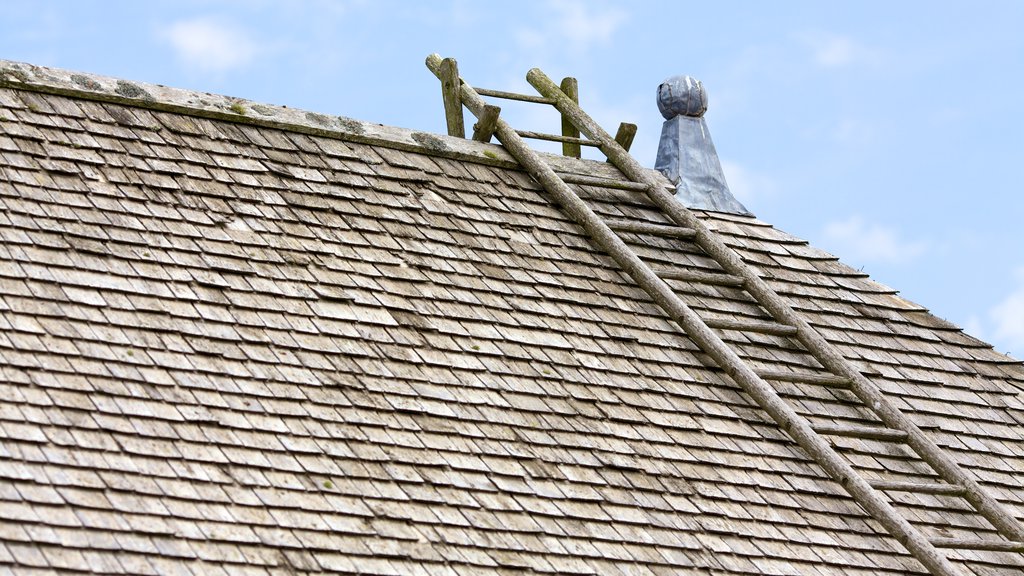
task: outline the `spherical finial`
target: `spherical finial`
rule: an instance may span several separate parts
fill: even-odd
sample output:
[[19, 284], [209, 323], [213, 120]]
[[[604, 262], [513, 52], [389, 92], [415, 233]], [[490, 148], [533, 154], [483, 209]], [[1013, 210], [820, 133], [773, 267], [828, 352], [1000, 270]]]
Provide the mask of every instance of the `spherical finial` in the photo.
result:
[[708, 98], [702, 82], [690, 76], [674, 76], [664, 81], [658, 88], [658, 106], [663, 116], [667, 120], [678, 116], [701, 117], [707, 111]]

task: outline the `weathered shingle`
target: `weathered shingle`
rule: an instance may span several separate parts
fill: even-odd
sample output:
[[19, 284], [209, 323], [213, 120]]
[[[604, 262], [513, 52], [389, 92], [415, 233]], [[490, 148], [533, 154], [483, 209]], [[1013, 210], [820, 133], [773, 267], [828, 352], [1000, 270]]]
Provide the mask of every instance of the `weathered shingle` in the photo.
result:
[[[125, 573], [312, 573], [447, 574], [514, 571], [591, 574], [914, 574], [924, 569], [819, 468], [614, 265], [524, 172], [480, 153], [470, 162], [474, 143], [443, 152], [418, 145], [413, 136], [361, 135], [352, 121], [325, 132], [316, 119], [274, 126], [207, 108], [153, 110], [153, 103], [114, 102], [7, 81], [0, 92], [0, 375], [0, 566]], [[1024, 369], [806, 243], [750, 217], [708, 213], [701, 216], [923, 429], [1011, 509], [1024, 518]], [[896, 494], [891, 499], [912, 520], [946, 536], [980, 537], [992, 534], [960, 500], [942, 496]], [[930, 475], [902, 446], [838, 437], [836, 447], [879, 479], [923, 481]], [[760, 369], [805, 371], [818, 363], [786, 337], [736, 333], [728, 340]], [[799, 413], [857, 424], [873, 420], [846, 391], [780, 383]], [[758, 305], [737, 288], [671, 281], [687, 305], [713, 315], [768, 319]], [[651, 237], [638, 251], [650, 263], [718, 273], [717, 264], [683, 240]], [[640, 197], [588, 187], [580, 191], [606, 216], [664, 224], [659, 211]], [[1021, 554], [965, 551], [960, 558], [979, 574], [1016, 574], [1024, 568]], [[581, 163], [593, 175], [612, 175], [604, 164]]]

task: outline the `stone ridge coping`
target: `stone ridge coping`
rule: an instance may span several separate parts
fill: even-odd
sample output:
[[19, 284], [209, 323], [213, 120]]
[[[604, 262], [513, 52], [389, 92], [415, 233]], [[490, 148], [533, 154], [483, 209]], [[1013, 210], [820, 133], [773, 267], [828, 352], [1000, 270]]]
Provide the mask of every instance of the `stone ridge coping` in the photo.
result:
[[[100, 75], [88, 74], [0, 59], [0, 86], [10, 88], [118, 104], [239, 123], [270, 127], [460, 160], [507, 168], [522, 169], [518, 162], [500, 145], [366, 122], [349, 118], [254, 102], [246, 99], [124, 80]], [[623, 179], [622, 174], [609, 163], [593, 160], [580, 160], [552, 154], [541, 153], [556, 170], [588, 174], [597, 177]]]

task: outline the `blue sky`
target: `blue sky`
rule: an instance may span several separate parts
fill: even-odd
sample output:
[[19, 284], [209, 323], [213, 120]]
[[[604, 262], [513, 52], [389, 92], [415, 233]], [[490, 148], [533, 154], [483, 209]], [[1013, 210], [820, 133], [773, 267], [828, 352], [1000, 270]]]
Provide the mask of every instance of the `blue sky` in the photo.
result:
[[[640, 128], [633, 150], [641, 162], [652, 166], [661, 122], [654, 100], [656, 86], [669, 75], [690, 74], [703, 80], [711, 97], [708, 122], [734, 193], [761, 219], [808, 240], [1008, 353], [1024, 358], [1024, 179], [1021, 168], [1024, 157], [1024, 2], [681, 2], [522, 1], [517, 3], [378, 1], [55, 1], [5, 2], [0, 27], [0, 58], [207, 91], [415, 129], [444, 132], [438, 84], [422, 63], [431, 51], [458, 58], [463, 77], [478, 86], [529, 91], [524, 72], [537, 65], [553, 77], [577, 76], [584, 108], [611, 131], [621, 121], [635, 122]], [[557, 117], [504, 105], [503, 117], [524, 128], [554, 129]]]

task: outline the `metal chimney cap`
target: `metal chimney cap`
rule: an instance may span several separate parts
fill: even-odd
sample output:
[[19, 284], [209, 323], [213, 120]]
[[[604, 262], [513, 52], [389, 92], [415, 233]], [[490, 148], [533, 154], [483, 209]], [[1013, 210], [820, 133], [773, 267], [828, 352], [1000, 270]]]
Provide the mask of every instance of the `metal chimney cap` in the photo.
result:
[[665, 119], [669, 120], [677, 116], [699, 117], [703, 116], [707, 109], [708, 101], [707, 95], [702, 82], [690, 76], [674, 76], [665, 80], [658, 88], [658, 108]]

